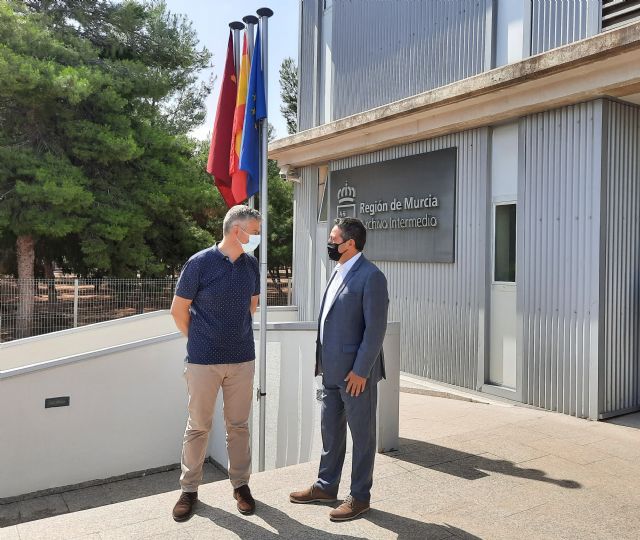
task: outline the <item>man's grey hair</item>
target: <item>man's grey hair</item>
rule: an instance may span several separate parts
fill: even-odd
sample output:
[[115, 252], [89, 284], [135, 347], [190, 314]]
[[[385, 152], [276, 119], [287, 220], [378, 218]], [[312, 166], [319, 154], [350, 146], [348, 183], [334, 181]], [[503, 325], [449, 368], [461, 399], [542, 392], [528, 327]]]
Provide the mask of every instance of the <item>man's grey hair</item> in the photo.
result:
[[261, 221], [261, 214], [256, 210], [244, 205], [235, 205], [228, 210], [223, 222], [223, 234], [225, 235], [229, 233], [234, 225], [238, 223], [246, 223], [247, 221], [254, 220]]

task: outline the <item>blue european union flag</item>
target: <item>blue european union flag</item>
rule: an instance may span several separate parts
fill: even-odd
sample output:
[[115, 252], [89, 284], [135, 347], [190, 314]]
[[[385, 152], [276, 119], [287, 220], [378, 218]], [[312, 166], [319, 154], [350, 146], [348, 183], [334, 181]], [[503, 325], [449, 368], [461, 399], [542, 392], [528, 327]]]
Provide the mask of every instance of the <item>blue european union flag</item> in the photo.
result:
[[261, 66], [261, 44], [259, 27], [257, 30], [249, 80], [241, 146], [239, 169], [247, 172], [247, 182], [246, 195], [250, 197], [258, 193], [260, 184], [259, 171], [260, 154], [259, 149], [259, 121], [267, 117], [265, 98], [263, 72]]

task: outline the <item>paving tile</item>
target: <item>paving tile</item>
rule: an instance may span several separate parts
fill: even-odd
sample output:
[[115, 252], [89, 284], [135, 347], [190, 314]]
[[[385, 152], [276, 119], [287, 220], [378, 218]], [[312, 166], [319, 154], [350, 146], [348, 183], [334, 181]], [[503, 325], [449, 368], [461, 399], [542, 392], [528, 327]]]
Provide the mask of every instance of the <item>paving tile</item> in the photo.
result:
[[407, 451], [393, 454], [397, 461], [396, 463], [407, 470], [413, 470], [420, 467], [429, 467], [441, 463], [455, 461], [468, 458], [470, 454], [460, 451], [426, 442], [420, 442], [407, 447]]
[[427, 489], [413, 496], [397, 497], [391, 497], [381, 501], [373, 501], [371, 506], [375, 509], [379, 509], [392, 514], [400, 514], [407, 512], [420, 516], [422, 520], [425, 520], [425, 516], [444, 513], [454, 515], [471, 513], [474, 510], [480, 510], [483, 506], [475, 504], [470, 501], [463, 498], [459, 492], [442, 489], [432, 490]]
[[145, 520], [119, 527], [100, 531], [100, 536], [101, 540], [123, 540], [135, 538], [145, 538], [162, 535], [166, 536], [180, 533], [185, 528], [182, 523], [178, 523], [173, 520], [169, 512], [163, 517]]
[[640, 460], [633, 461], [629, 460], [625, 460], [617, 457], [614, 457], [596, 462], [590, 465], [592, 469], [602, 473], [608, 474], [617, 478], [632, 479], [640, 484]]
[[[496, 436], [491, 436], [473, 441], [475, 448], [483, 450], [483, 453], [488, 453], [496, 456], [500, 458], [516, 464], [525, 461], [538, 458], [548, 454], [547, 450], [534, 447], [523, 443], [510, 440], [504, 437]], [[531, 443], [537, 442], [543, 439], [539, 439], [535, 441], [527, 441]]]
[[512, 523], [507, 524], [501, 519], [481, 520], [475, 515], [459, 515], [453, 516], [446, 514], [434, 514], [426, 517], [429, 519], [439, 520], [445, 523], [456, 539], [469, 540], [489, 539], [494, 540], [557, 540], [558, 535], [546, 535], [531, 529], [523, 522], [519, 523], [517, 527], [513, 527]]
[[428, 481], [418, 476], [411, 472], [407, 472], [391, 477], [382, 478], [378, 479], [374, 477], [374, 480], [371, 492], [371, 502], [374, 503], [392, 497], [399, 496], [406, 493], [407, 489], [411, 489], [415, 493], [427, 492], [428, 486]]
[[192, 540], [193, 536], [189, 530], [179, 530], [181, 531], [164, 532], [157, 535], [154, 535], [142, 538], [141, 540]]
[[566, 490], [566, 489], [577, 490], [581, 489], [592, 488], [612, 481], [612, 476], [602, 472], [595, 467], [596, 464], [581, 465], [554, 455], [550, 455], [518, 464], [519, 466], [531, 470], [533, 478], [538, 478], [541, 484], [557, 489]]
[[21, 538], [54, 540], [59, 539], [66, 540], [71, 537], [100, 533], [138, 523], [142, 521], [169, 515], [178, 494], [168, 493], [99, 507], [87, 510], [60, 515], [51, 518], [19, 524], [18, 528]]
[[640, 460], [640, 433], [638, 433], [638, 438], [630, 441], [625, 441], [618, 439], [607, 439], [588, 444], [586, 447], [591, 449], [605, 453], [609, 456], [613, 456], [622, 459], [636, 462]]
[[547, 435], [534, 430], [525, 428], [516, 423], [517, 424], [509, 424], [486, 432], [486, 438], [499, 438], [503, 440], [524, 444], [549, 437]]
[[542, 451], [546, 454], [552, 454], [572, 462], [584, 465], [612, 457], [605, 452], [591, 445], [578, 445], [568, 440], [552, 438], [547, 438], [528, 443], [528, 445]]
[[622, 517], [618, 512], [622, 509], [613, 498], [605, 496], [599, 491], [589, 490], [584, 490], [573, 497], [560, 499], [507, 517], [503, 521], [506, 527], [513, 528], [519, 523], [526, 523], [527, 527], [545, 536], [554, 536], [558, 538], [602, 539], [607, 538], [638, 538], [639, 528], [631, 528], [624, 524]]
[[0, 526], [0, 540], [20, 540], [19, 534], [16, 526], [10, 526], [4, 527]]
[[464, 500], [458, 503], [468, 509], [466, 514], [474, 516], [481, 520], [490, 522], [492, 520], [512, 516], [548, 503], [556, 501], [564, 496], [559, 491], [541, 490], [537, 485], [522, 484], [518, 485], [508, 485], [500, 487], [492, 485], [488, 489], [474, 490], [470, 492]]

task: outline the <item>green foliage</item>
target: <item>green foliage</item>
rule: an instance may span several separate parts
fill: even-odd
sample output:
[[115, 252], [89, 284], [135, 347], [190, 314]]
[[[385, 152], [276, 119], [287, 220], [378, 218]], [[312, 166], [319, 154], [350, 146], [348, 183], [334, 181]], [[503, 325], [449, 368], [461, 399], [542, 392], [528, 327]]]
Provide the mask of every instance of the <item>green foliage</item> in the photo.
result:
[[298, 131], [297, 120], [298, 84], [298, 78], [297, 67], [293, 58], [284, 58], [279, 71], [280, 76], [281, 96], [283, 103], [280, 110], [286, 120], [288, 134], [293, 134]]
[[[92, 0], [0, 0], [0, 250], [0, 272], [16, 273], [16, 237], [33, 236], [38, 259], [59, 264], [64, 270], [87, 276], [162, 276], [175, 273], [191, 254], [221, 238], [222, 221], [227, 209], [205, 168], [209, 145], [192, 140], [186, 135], [205, 120], [204, 100], [211, 89], [197, 81], [200, 70], [209, 67], [210, 54], [200, 46], [189, 20], [169, 13], [162, 2]], [[292, 186], [279, 178], [276, 164], [269, 161], [269, 265], [272, 270], [291, 264], [292, 224]], [[295, 120], [297, 77], [292, 59], [282, 76], [290, 99], [289, 110]]]
[[210, 89], [197, 82], [198, 72], [208, 66], [210, 54], [199, 47], [192, 25], [182, 17], [169, 14], [162, 2], [63, 0], [28, 0], [24, 2], [0, 0], [0, 194], [9, 192], [0, 202], [0, 245], [9, 245], [20, 234], [37, 238], [38, 254], [51, 258], [70, 271], [86, 275], [162, 275], [175, 271], [189, 255], [211, 243], [225, 207], [204, 170], [207, 150], [185, 136], [205, 119], [204, 101]]
[[293, 232], [293, 187], [291, 183], [283, 180], [279, 174], [279, 168], [276, 161], [268, 160], [268, 167], [268, 266], [272, 270], [291, 266], [292, 258]]

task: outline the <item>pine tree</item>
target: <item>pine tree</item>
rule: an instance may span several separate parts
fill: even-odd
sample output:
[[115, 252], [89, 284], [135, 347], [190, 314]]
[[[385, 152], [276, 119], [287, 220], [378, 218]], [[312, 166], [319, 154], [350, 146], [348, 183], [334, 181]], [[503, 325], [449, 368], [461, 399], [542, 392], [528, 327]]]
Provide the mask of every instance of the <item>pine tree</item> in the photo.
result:
[[286, 121], [288, 134], [294, 134], [298, 130], [297, 125], [298, 79], [297, 67], [294, 60], [290, 57], [284, 59], [281, 65], [279, 73], [280, 75], [281, 97], [283, 103], [280, 109]]
[[[163, 3], [116, 2], [79, 0], [34, 0], [23, 2], [0, 0], [0, 194], [5, 194], [0, 202], [0, 243], [14, 242], [20, 288], [19, 317], [20, 335], [29, 335], [32, 309], [32, 281], [37, 251], [51, 253], [50, 244], [55, 244], [58, 264], [83, 275], [164, 275], [195, 250], [211, 241], [211, 233], [196, 219], [218, 203], [209, 179], [197, 168], [198, 146], [184, 135], [204, 120], [204, 100], [210, 89], [196, 82], [198, 72], [209, 65], [209, 52], [199, 49], [195, 33], [187, 19], [167, 13]], [[172, 235], [171, 255], [161, 238]]]

